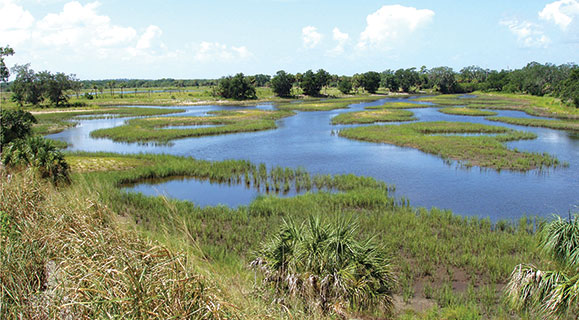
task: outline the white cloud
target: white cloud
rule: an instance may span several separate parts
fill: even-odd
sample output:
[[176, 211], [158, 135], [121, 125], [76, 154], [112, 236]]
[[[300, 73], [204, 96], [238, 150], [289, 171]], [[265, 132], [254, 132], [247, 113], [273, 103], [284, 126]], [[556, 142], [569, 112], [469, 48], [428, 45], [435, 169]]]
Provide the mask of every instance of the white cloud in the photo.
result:
[[216, 42], [207, 42], [203, 41], [196, 49], [196, 52], [194, 58], [199, 61], [207, 62], [212, 61], [233, 61], [242, 60], [250, 58], [253, 54], [244, 46], [238, 47], [230, 47], [224, 44]]
[[332, 49], [328, 52], [329, 55], [334, 56], [342, 54], [344, 52], [344, 48], [345, 44], [349, 41], [349, 35], [346, 33], [341, 32], [337, 27], [335, 27], [332, 32], [332, 36], [333, 40], [337, 41], [337, 45]]
[[303, 28], [302, 29], [302, 34], [303, 44], [305, 48], [311, 49], [315, 47], [319, 44], [323, 37], [322, 33], [317, 32], [317, 28], [312, 26], [307, 26]]
[[385, 5], [375, 12], [366, 17], [367, 26], [360, 36], [360, 40], [357, 46], [360, 49], [365, 49], [370, 47], [387, 48], [395, 41], [404, 38], [417, 29], [430, 23], [435, 14], [432, 10], [426, 9], [418, 9], [411, 7], [407, 7], [399, 5]]
[[136, 49], [148, 49], [152, 47], [154, 41], [158, 39], [162, 35], [162, 31], [159, 27], [154, 25], [150, 25], [139, 39], [136, 46]]
[[526, 21], [519, 22], [517, 19], [513, 19], [511, 20], [502, 20], [500, 24], [508, 27], [511, 32], [515, 35], [520, 46], [529, 48], [530, 47], [546, 47], [550, 43], [550, 39], [544, 34], [539, 25]]
[[102, 48], [126, 45], [137, 37], [137, 31], [131, 27], [124, 27], [111, 24], [109, 16], [100, 15], [95, 11], [101, 4], [97, 2], [88, 3], [84, 6], [78, 2], [74, 1], [65, 4], [62, 11], [56, 15], [52, 13], [47, 15], [41, 20], [37, 24], [34, 32], [35, 38], [45, 45], [54, 46], [69, 46], [74, 49], [85, 48]]
[[539, 13], [539, 17], [544, 20], [551, 21], [558, 25], [562, 30], [566, 30], [573, 20], [575, 16], [579, 15], [579, 1], [575, 0], [560, 0], [547, 4]]
[[27, 40], [31, 37], [30, 28], [33, 24], [35, 19], [31, 14], [22, 7], [16, 4], [15, 1], [9, 0], [0, 0], [0, 42], [1, 40], [0, 46], [10, 45], [13, 46], [17, 45]]

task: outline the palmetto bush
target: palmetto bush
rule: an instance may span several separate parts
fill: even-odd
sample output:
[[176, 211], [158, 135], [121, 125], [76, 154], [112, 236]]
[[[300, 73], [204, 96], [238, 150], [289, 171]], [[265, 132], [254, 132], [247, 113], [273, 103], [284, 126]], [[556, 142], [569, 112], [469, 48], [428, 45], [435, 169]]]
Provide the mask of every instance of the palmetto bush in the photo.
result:
[[542, 315], [546, 318], [576, 318], [579, 314], [579, 216], [575, 215], [572, 219], [566, 220], [559, 218], [545, 226], [541, 232], [541, 240], [539, 246], [553, 261], [556, 270], [543, 271], [532, 265], [518, 265], [514, 270], [506, 290], [508, 300], [516, 309], [533, 311]]
[[6, 146], [2, 153], [2, 162], [6, 167], [23, 168], [29, 167], [38, 172], [41, 177], [50, 179], [53, 183], [66, 182], [69, 180], [69, 167], [61, 151], [52, 144], [50, 140], [45, 139], [39, 136], [30, 136], [24, 139], [18, 139]]
[[264, 273], [264, 282], [272, 287], [278, 297], [296, 298], [302, 300], [308, 309], [317, 309], [325, 313], [341, 313], [349, 311], [370, 310], [380, 310], [387, 313], [392, 311], [392, 294], [395, 284], [395, 280], [391, 265], [382, 250], [374, 243], [373, 239], [357, 240], [357, 222], [347, 219], [340, 219], [333, 223], [326, 223], [318, 217], [312, 216], [301, 225], [289, 219], [285, 221], [279, 231], [267, 242], [263, 245], [256, 258], [250, 265]]

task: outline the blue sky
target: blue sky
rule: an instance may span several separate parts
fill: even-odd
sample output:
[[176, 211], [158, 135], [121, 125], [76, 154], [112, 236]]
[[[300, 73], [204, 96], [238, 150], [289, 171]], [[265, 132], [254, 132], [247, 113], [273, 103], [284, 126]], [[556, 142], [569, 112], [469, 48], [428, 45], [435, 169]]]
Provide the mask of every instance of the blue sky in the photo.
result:
[[530, 0], [494, 1], [339, 1], [313, 0], [161, 1], [122, 1], [0, 0], [0, 46], [11, 45], [17, 54], [5, 60], [9, 65], [31, 63], [33, 69], [73, 73], [82, 79], [137, 78], [215, 78], [239, 72], [272, 74], [281, 69], [294, 73], [323, 68], [334, 74], [353, 74], [359, 72], [426, 66], [450, 66], [456, 70], [472, 64], [491, 69], [519, 68], [532, 61], [560, 64], [579, 61], [579, 0], [537, 1]]

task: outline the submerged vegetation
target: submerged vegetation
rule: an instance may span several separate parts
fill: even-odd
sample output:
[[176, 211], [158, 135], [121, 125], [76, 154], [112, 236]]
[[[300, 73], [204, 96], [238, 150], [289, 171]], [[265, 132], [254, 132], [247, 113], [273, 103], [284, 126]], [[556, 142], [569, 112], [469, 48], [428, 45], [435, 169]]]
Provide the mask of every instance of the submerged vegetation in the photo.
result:
[[395, 110], [381, 109], [383, 110], [369, 111], [365, 111], [345, 113], [340, 114], [332, 118], [332, 124], [363, 124], [379, 122], [389, 122], [410, 121], [418, 119], [412, 116], [414, 115], [411, 111], [403, 110]]
[[[114, 141], [135, 142], [144, 142], [153, 141], [162, 143], [166, 143], [171, 140], [188, 137], [194, 137], [224, 134], [242, 132], [248, 132], [272, 129], [276, 128], [276, 120], [293, 115], [292, 111], [267, 111], [256, 109], [247, 109], [249, 110], [226, 111], [214, 111], [209, 113], [213, 116], [181, 117], [155, 117], [129, 120], [125, 125], [106, 129], [101, 129], [91, 132], [91, 136], [97, 138], [109, 138]], [[198, 128], [173, 128], [180, 126], [202, 126]], [[205, 125], [212, 125], [209, 128]]]
[[[352, 139], [374, 142], [395, 144], [399, 146], [416, 148], [424, 152], [434, 154], [446, 159], [457, 160], [463, 165], [486, 167], [499, 170], [503, 169], [524, 171], [537, 168], [541, 169], [559, 165], [559, 160], [547, 154], [530, 153], [507, 149], [503, 142], [525, 139], [535, 139], [535, 135], [531, 133], [512, 130], [504, 127], [483, 125], [472, 123], [450, 122], [420, 122], [411, 124], [349, 128], [340, 131], [340, 136]], [[473, 137], [467, 134], [498, 134], [493, 136], [478, 135]]]

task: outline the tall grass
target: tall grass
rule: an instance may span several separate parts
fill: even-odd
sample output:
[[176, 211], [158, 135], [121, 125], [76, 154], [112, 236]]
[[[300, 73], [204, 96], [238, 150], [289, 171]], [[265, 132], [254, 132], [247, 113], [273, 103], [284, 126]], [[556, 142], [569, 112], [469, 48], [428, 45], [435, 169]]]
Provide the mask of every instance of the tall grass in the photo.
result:
[[548, 128], [560, 130], [579, 131], [579, 120], [556, 120], [534, 119], [521, 118], [505, 117], [488, 117], [485, 119], [492, 121], [501, 122], [510, 124], [517, 125]]
[[381, 109], [383, 110], [369, 111], [365, 111], [345, 113], [340, 114], [331, 119], [332, 124], [363, 124], [379, 122], [389, 122], [410, 121], [418, 119], [412, 116], [414, 115], [411, 111], [403, 110], [393, 110]]
[[231, 306], [219, 298], [219, 290], [209, 281], [193, 271], [190, 258], [143, 239], [134, 232], [121, 227], [115, 214], [99, 199], [94, 186], [78, 180], [72, 188], [57, 189], [50, 185], [37, 181], [32, 175], [20, 174], [8, 176], [3, 171], [0, 177], [0, 218], [1, 223], [0, 242], [0, 319], [43, 318], [115, 318], [136, 319], [153, 318], [160, 319], [175, 318], [220, 319], [235, 317]]

